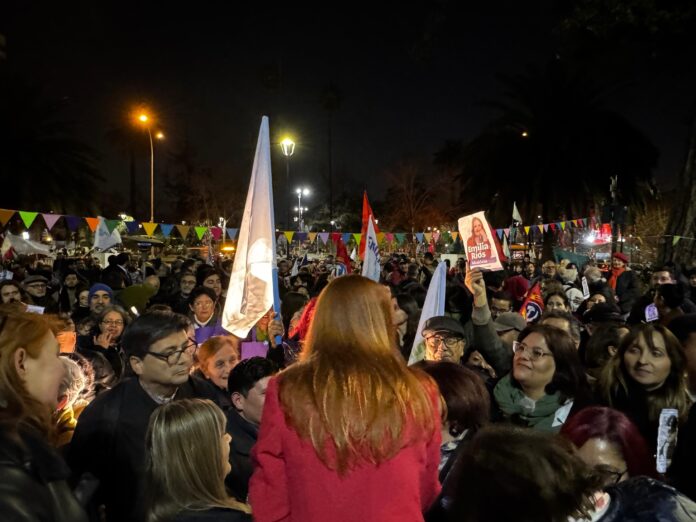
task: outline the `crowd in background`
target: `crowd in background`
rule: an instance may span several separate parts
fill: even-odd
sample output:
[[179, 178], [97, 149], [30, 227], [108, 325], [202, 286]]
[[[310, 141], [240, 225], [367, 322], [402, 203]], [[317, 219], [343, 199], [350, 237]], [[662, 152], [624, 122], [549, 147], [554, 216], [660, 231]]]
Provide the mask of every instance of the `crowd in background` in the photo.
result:
[[[103, 269], [91, 258], [58, 257], [53, 263], [27, 259], [5, 262], [0, 287], [0, 512], [6, 520], [37, 521], [328, 521], [499, 521], [696, 520], [696, 449], [696, 273], [671, 265], [633, 271], [625, 254], [615, 253], [608, 264], [579, 266], [567, 260], [518, 260], [497, 273], [468, 270], [464, 258], [452, 265], [427, 253], [417, 258], [397, 253], [383, 259], [380, 283], [345, 272], [359, 271], [359, 263], [347, 266], [330, 256], [278, 259], [279, 315], [270, 309], [242, 340], [226, 331], [222, 316], [233, 260], [220, 258], [210, 264], [198, 258], [155, 259], [145, 263], [125, 252], [111, 256]], [[430, 317], [418, 331], [421, 312], [438, 263], [447, 263], [445, 315]], [[525, 309], [535, 288], [541, 292], [538, 317]], [[417, 364], [407, 365], [413, 353], [424, 355]]]

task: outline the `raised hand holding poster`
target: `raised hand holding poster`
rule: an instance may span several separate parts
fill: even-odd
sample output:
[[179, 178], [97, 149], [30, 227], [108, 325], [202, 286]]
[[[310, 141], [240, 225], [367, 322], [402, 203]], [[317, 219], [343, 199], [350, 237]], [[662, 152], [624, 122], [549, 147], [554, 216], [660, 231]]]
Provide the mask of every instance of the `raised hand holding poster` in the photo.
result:
[[483, 211], [482, 211], [458, 219], [459, 232], [464, 244], [467, 260], [470, 269], [477, 268], [484, 270], [488, 270], [495, 271], [503, 269], [490, 228], [488, 224]]

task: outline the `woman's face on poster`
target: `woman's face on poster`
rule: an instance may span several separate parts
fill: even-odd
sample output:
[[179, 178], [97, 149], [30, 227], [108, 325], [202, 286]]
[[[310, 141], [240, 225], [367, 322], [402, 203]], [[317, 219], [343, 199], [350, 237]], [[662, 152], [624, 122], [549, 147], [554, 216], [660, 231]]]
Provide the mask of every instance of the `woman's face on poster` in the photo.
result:
[[483, 235], [483, 226], [480, 220], [476, 219], [474, 219], [472, 223], [473, 234], [477, 236], [479, 236]]

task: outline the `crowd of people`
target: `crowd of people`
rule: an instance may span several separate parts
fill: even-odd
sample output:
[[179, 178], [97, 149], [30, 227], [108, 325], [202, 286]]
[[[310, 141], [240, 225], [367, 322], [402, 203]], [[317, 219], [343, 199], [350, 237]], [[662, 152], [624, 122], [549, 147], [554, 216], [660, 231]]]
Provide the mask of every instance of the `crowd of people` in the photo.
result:
[[[383, 259], [380, 283], [354, 274], [330, 255], [277, 260], [280, 313], [269, 310], [242, 340], [226, 331], [222, 317], [233, 260], [220, 258], [209, 264], [198, 258], [141, 261], [125, 252], [110, 257], [103, 269], [90, 257], [5, 261], [0, 290], [0, 519], [16, 521], [140, 521], [155, 522], [232, 521], [518, 521], [541, 522], [696, 521], [696, 409], [696, 274], [671, 264], [637, 272], [623, 253], [613, 253], [609, 267], [551, 259], [538, 263], [526, 257], [498, 272], [470, 271], [463, 257], [453, 265], [428, 253], [416, 258], [396, 253]], [[439, 263], [448, 263], [444, 315], [429, 317], [418, 331], [427, 291]], [[540, 291], [544, 311], [538, 318], [522, 312], [535, 287]], [[422, 354], [422, 360], [408, 366], [412, 354]]]

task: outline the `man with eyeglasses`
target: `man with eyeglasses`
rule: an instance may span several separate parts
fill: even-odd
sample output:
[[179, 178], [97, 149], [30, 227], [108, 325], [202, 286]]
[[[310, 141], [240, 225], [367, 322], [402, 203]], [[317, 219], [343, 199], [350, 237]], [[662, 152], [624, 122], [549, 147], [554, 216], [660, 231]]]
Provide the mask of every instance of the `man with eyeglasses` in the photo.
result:
[[464, 328], [459, 321], [451, 317], [445, 316], [435, 316], [426, 321], [423, 330], [423, 336], [425, 344], [425, 359], [428, 361], [444, 361], [460, 363], [466, 347], [465, 334]]
[[146, 458], [145, 438], [150, 416], [157, 407], [170, 401], [188, 398], [203, 398], [215, 401], [215, 393], [210, 384], [189, 375], [197, 345], [190, 337], [191, 323], [185, 316], [171, 312], [150, 312], [139, 317], [127, 328], [123, 336], [122, 347], [135, 376], [126, 379], [94, 400], [81, 415], [68, 454], [68, 461], [76, 478], [85, 473], [90, 473], [99, 479], [100, 485], [93, 498], [94, 513], [104, 511], [106, 521], [137, 521], [143, 519], [143, 482]]
[[23, 280], [23, 287], [28, 297], [30, 302], [28, 303], [36, 306], [43, 307], [45, 313], [52, 313], [57, 311], [57, 304], [50, 295], [47, 295], [48, 284], [48, 280], [46, 277], [39, 275], [30, 275]]

